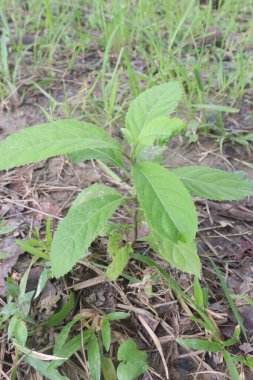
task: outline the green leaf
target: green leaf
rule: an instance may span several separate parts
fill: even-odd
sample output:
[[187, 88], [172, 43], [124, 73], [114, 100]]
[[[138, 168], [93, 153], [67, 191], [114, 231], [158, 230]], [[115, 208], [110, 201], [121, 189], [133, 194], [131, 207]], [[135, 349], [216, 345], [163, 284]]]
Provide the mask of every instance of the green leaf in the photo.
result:
[[160, 117], [167, 117], [174, 111], [177, 106], [182, 94], [181, 88], [178, 82], [168, 82], [170, 83], [159, 85], [147, 90], [140, 94], [131, 104], [127, 113], [126, 118], [126, 123], [127, 129], [130, 133], [132, 142], [136, 143], [139, 136], [144, 126], [148, 124], [153, 120]]
[[152, 230], [157, 232], [161, 236], [174, 242], [180, 241], [189, 242], [194, 239], [197, 229], [198, 221], [195, 207], [191, 197], [184, 185], [174, 174], [156, 163], [145, 162], [140, 164], [136, 164], [133, 169], [133, 177], [137, 194], [141, 205], [145, 213], [148, 222]]
[[185, 185], [192, 195], [199, 196], [205, 199], [215, 200], [219, 201], [226, 200], [239, 200], [245, 197], [253, 194], [253, 182], [243, 178], [236, 173], [230, 173], [222, 170], [205, 167], [200, 167], [188, 166], [173, 170], [173, 172]]
[[43, 252], [39, 249], [36, 248], [29, 244], [29, 242], [20, 240], [17, 240], [15, 241], [18, 246], [25, 251], [37, 257], [47, 260], [49, 260], [49, 256], [47, 253]]
[[237, 355], [233, 355], [232, 357], [233, 361], [239, 362], [244, 364], [250, 367], [251, 368], [253, 368], [253, 358], [249, 357], [244, 357]]
[[218, 267], [210, 257], [209, 259], [219, 280], [226, 298], [231, 309], [235, 317], [246, 340], [248, 340], [247, 336], [247, 332], [240, 314], [239, 313], [229, 292], [229, 290], [224, 277], [223, 277], [222, 273]]
[[174, 136], [181, 134], [186, 128], [186, 127], [183, 121], [177, 118], [160, 117], [153, 120], [149, 123], [145, 125], [140, 134], [138, 139], [138, 143], [145, 145], [152, 145], [155, 140], [161, 140], [168, 141]]
[[66, 216], [61, 222], [55, 234], [52, 242], [50, 255], [53, 275], [58, 278], [68, 272], [80, 258], [84, 255], [92, 242], [98, 235], [102, 235], [108, 220], [112, 215], [122, 201], [122, 196], [115, 190], [104, 185], [97, 184], [89, 187], [79, 194]]
[[18, 227], [16, 226], [10, 226], [4, 227], [0, 226], [0, 235], [8, 234], [9, 233], [13, 231]]
[[19, 319], [16, 323], [13, 332], [15, 337], [17, 341], [21, 346], [25, 346], [26, 341], [28, 336], [28, 333], [26, 325], [24, 321]]
[[39, 278], [38, 284], [37, 286], [36, 293], [34, 297], [36, 299], [44, 288], [47, 282], [51, 276], [51, 269], [45, 267], [41, 274]]
[[68, 380], [70, 379], [65, 376], [63, 376], [55, 369], [48, 369], [49, 365], [48, 362], [43, 361], [35, 358], [28, 355], [24, 357], [24, 361], [34, 368], [37, 372], [49, 379], [52, 380]]
[[194, 280], [194, 297], [197, 304], [204, 308], [204, 299], [202, 289], [198, 278], [195, 275]]
[[176, 339], [176, 342], [182, 346], [187, 348], [199, 350], [203, 350], [209, 352], [217, 352], [222, 351], [222, 345], [219, 343], [206, 340], [202, 339]]
[[107, 269], [106, 274], [108, 278], [114, 281], [121, 275], [125, 267], [128, 263], [129, 259], [129, 254], [133, 252], [132, 248], [131, 243], [127, 243], [124, 247], [118, 249], [112, 256], [112, 262]]
[[99, 347], [98, 340], [95, 334], [92, 334], [89, 339], [88, 342], [88, 362], [92, 380], [100, 380], [101, 369], [101, 365], [100, 352]]
[[102, 130], [95, 126], [80, 121], [72, 120], [61, 120], [46, 124], [40, 125], [30, 128], [26, 128], [15, 134], [10, 136], [0, 143], [0, 170], [6, 170], [14, 167], [36, 162], [59, 155], [66, 154], [88, 148], [90, 149], [107, 147], [112, 149], [121, 150], [120, 144], [109, 136]]
[[54, 350], [53, 354], [55, 355], [53, 356], [58, 356], [61, 352], [62, 348], [67, 340], [71, 330], [74, 324], [75, 324], [79, 321], [78, 320], [76, 317], [75, 319], [71, 320], [68, 324], [64, 326], [62, 330], [60, 332], [55, 341]]
[[[87, 330], [82, 333], [80, 333], [75, 336], [71, 339], [66, 342], [64, 338], [68, 339], [66, 335], [70, 332], [65, 330], [63, 335], [56, 341], [54, 349], [54, 356], [64, 358], [61, 360], [57, 360], [53, 361], [50, 365], [50, 369], [55, 368], [59, 366], [63, 363], [65, 362], [66, 358], [68, 358], [72, 356], [75, 352], [79, 351], [82, 347], [82, 345], [87, 343], [89, 338], [92, 333], [92, 330]], [[62, 344], [63, 340], [65, 342]], [[71, 328], [73, 324], [73, 323], [70, 327]], [[59, 337], [61, 334], [60, 332]]]
[[56, 326], [64, 320], [70, 313], [74, 306], [75, 300], [74, 293], [71, 293], [68, 300], [61, 310], [50, 317], [47, 321], [43, 323], [43, 326], [50, 327], [48, 328]]
[[7, 332], [8, 340], [10, 340], [12, 336], [16, 325], [19, 319], [18, 315], [13, 315], [10, 319], [9, 321], [8, 328]]
[[117, 376], [116, 373], [115, 368], [111, 359], [111, 358], [104, 356], [101, 359], [101, 366], [102, 372], [104, 379], [105, 380], [117, 380]]
[[111, 341], [111, 329], [109, 320], [105, 317], [102, 321], [101, 332], [103, 343], [104, 346], [106, 351], [108, 352], [110, 347]]
[[226, 362], [231, 378], [231, 380], [240, 380], [241, 377], [240, 376], [237, 369], [233, 359], [229, 352], [226, 350], [223, 351], [224, 358]]
[[0, 252], [0, 260], [3, 260], [13, 257], [13, 254], [6, 252]]
[[117, 357], [119, 361], [122, 361], [117, 368], [117, 372], [118, 380], [133, 380], [148, 370], [149, 367], [147, 363], [147, 354], [137, 349], [136, 343], [132, 340], [127, 340], [123, 342], [119, 348]]
[[125, 312], [114, 312], [107, 314], [106, 317], [109, 321], [112, 321], [125, 319], [129, 317], [130, 315], [129, 313]]
[[87, 149], [70, 153], [68, 156], [71, 160], [78, 163], [93, 159], [100, 160], [121, 168], [124, 168], [123, 157], [120, 151], [115, 149], [107, 148], [106, 146], [102, 148], [92, 149]]
[[200, 275], [201, 265], [199, 257], [197, 253], [197, 249], [195, 241], [188, 242], [186, 243], [178, 241], [178, 243], [174, 243], [167, 239], [160, 237], [157, 233], [155, 235], [146, 239], [152, 248], [158, 253], [173, 266], [185, 272], [195, 274], [198, 278]]
[[[25, 293], [21, 293], [22, 291], [21, 287], [21, 283], [20, 281], [19, 289], [20, 295], [19, 293], [18, 300], [18, 307], [20, 312], [22, 312], [22, 314], [23, 318], [27, 317], [29, 314], [30, 309], [33, 295], [34, 295], [34, 291], [32, 291]], [[24, 276], [23, 277], [24, 279]]]

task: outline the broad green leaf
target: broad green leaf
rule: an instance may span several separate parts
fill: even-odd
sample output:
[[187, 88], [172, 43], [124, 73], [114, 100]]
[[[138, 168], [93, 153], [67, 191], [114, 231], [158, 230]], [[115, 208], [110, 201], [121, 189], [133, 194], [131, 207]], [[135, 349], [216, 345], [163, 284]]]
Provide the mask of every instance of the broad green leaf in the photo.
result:
[[65, 376], [60, 375], [60, 373], [55, 369], [48, 369], [49, 365], [47, 362], [37, 359], [31, 356], [28, 355], [24, 357], [24, 361], [34, 368], [37, 372], [44, 376], [48, 379], [53, 380], [69, 380], [69, 378]]
[[91, 377], [92, 380], [100, 380], [101, 369], [101, 365], [100, 352], [99, 347], [98, 340], [95, 334], [93, 334], [89, 337], [88, 344], [88, 360]]
[[145, 125], [140, 134], [138, 138], [138, 143], [145, 145], [152, 145], [155, 140], [161, 140], [168, 141], [174, 136], [181, 134], [186, 128], [186, 127], [183, 121], [177, 118], [161, 117], [154, 119], [149, 123]]
[[121, 151], [120, 144], [109, 136], [102, 130], [95, 126], [79, 121], [71, 120], [56, 121], [51, 123], [23, 129], [19, 132], [6, 138], [4, 141], [0, 142], [0, 170], [6, 170], [15, 167], [47, 159], [47, 158], [82, 150], [87, 148], [92, 149], [109, 148]]
[[50, 327], [48, 328], [56, 326], [64, 320], [70, 313], [74, 306], [75, 300], [74, 293], [71, 293], [68, 300], [65, 305], [64, 305], [60, 311], [54, 314], [44, 323], [43, 322], [43, 326]]
[[199, 257], [197, 253], [197, 249], [195, 241], [188, 242], [186, 243], [179, 241], [176, 244], [167, 239], [159, 237], [156, 233], [154, 236], [149, 237], [146, 239], [149, 243], [151, 247], [173, 266], [181, 270], [182, 271], [194, 274], [198, 277], [200, 276], [201, 265]]
[[104, 379], [105, 380], [117, 380], [117, 376], [116, 373], [115, 368], [111, 359], [111, 358], [104, 356], [101, 359], [101, 366], [102, 372]]
[[144, 162], [145, 163], [136, 164], [133, 169], [133, 177], [138, 198], [146, 216], [148, 222], [152, 230], [156, 232], [162, 237], [170, 240], [174, 242], [181, 241], [188, 242], [193, 240], [196, 234], [198, 221], [195, 207], [191, 197], [184, 185], [174, 174], [156, 163]]
[[111, 257], [112, 257], [112, 262], [107, 269], [106, 274], [108, 278], [114, 281], [121, 275], [125, 267], [128, 263], [129, 259], [129, 254], [133, 252], [131, 245], [131, 243], [127, 243], [124, 247], [120, 248], [117, 250], [115, 252]]
[[106, 318], [103, 318], [101, 325], [101, 332], [103, 343], [104, 346], [106, 351], [108, 352], [110, 347], [111, 341], [111, 329], [109, 320], [105, 317]]
[[153, 120], [159, 117], [167, 117], [174, 111], [177, 106], [182, 94], [181, 88], [178, 82], [168, 82], [170, 83], [159, 85], [147, 90], [140, 94], [131, 104], [127, 113], [126, 118], [126, 123], [127, 129], [131, 135], [131, 139], [132, 143], [136, 143], [139, 136], [144, 126], [148, 124]]
[[115, 166], [117, 166], [121, 168], [124, 168], [123, 157], [120, 151], [115, 149], [108, 148], [105, 146], [104, 148], [84, 149], [86, 150], [76, 151], [69, 154], [68, 153], [68, 157], [73, 161], [78, 163], [93, 159], [101, 160], [101, 161], [109, 163]]
[[176, 342], [181, 345], [181, 346], [186, 347], [191, 349], [202, 350], [209, 352], [217, 352], [222, 351], [222, 345], [219, 343], [206, 340], [202, 339], [176, 339]]
[[240, 380], [241, 378], [239, 374], [232, 356], [231, 355], [227, 350], [224, 350], [223, 352], [224, 358], [226, 362], [231, 378], [231, 380]]
[[104, 185], [93, 185], [81, 192], [74, 202], [67, 215], [61, 222], [54, 236], [51, 248], [50, 256], [52, 267], [52, 272], [54, 276], [58, 278], [68, 272], [81, 257], [87, 253], [87, 250], [92, 242], [98, 235], [102, 235], [109, 219], [122, 201], [122, 196], [115, 190]]
[[253, 182], [243, 178], [242, 176], [236, 173], [230, 173], [222, 170], [205, 167], [200, 167], [188, 166], [172, 170], [173, 172], [184, 184], [188, 189], [192, 195], [199, 196], [205, 199], [215, 200], [219, 201], [226, 200], [239, 200], [245, 197], [253, 194]]
[[123, 361], [118, 365], [117, 372], [118, 380], [135, 380], [139, 376], [148, 370], [149, 367], [147, 363], [147, 354], [137, 349], [136, 343], [132, 340], [127, 340], [123, 342], [119, 348], [117, 356], [119, 361]]
[[13, 332], [15, 337], [17, 341], [21, 346], [25, 346], [26, 341], [28, 336], [28, 333], [26, 325], [24, 321], [19, 319], [16, 323]]

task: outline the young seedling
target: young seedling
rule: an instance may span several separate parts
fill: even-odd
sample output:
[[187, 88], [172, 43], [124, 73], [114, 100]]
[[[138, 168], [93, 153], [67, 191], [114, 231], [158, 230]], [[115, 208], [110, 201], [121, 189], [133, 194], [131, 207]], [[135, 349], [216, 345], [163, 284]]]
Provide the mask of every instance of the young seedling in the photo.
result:
[[[52, 241], [50, 255], [52, 273], [57, 279], [70, 271], [77, 261], [87, 254], [89, 246], [97, 236], [105, 235], [108, 230], [108, 221], [119, 207], [126, 207], [129, 201], [136, 202], [135, 218], [136, 224], [135, 228], [137, 236], [137, 222], [141, 217], [148, 222], [150, 233], [149, 242], [156, 252], [169, 262], [174, 267], [199, 276], [201, 267], [196, 247], [195, 238], [198, 227], [198, 219], [192, 196], [218, 201], [227, 200], [238, 200], [253, 194], [253, 184], [241, 175], [211, 168], [190, 166], [169, 170], [157, 162], [157, 152], [174, 136], [182, 134], [186, 131], [186, 126], [181, 119], [169, 116], [175, 111], [182, 94], [180, 86], [176, 81], [154, 87], [143, 92], [131, 103], [126, 116], [126, 124], [123, 130], [124, 142], [119, 142], [110, 136], [102, 129], [86, 122], [74, 120], [62, 120], [25, 129], [9, 137], [0, 143], [0, 170], [8, 170], [15, 167], [38, 162], [59, 155], [67, 155], [75, 161], [83, 161], [93, 159], [100, 160], [117, 168], [117, 174], [112, 174], [121, 181], [127, 180], [127, 194], [122, 194], [114, 188], [101, 184], [95, 184], [83, 190], [77, 197], [66, 215], [60, 223]], [[131, 247], [129, 243], [120, 248], [120, 243], [114, 235], [110, 252], [113, 262], [108, 272], [109, 277], [115, 280], [123, 270], [131, 253]]]

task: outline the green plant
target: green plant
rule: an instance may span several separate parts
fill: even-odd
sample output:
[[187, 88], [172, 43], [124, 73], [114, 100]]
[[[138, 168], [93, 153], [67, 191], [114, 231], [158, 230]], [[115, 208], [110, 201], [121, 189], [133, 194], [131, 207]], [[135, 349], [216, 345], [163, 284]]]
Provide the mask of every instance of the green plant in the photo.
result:
[[243, 356], [230, 353], [229, 348], [233, 353], [235, 348], [239, 346], [241, 333], [247, 341], [246, 330], [239, 313], [235, 306], [232, 298], [241, 298], [248, 303], [253, 306], [253, 302], [251, 298], [240, 295], [233, 295], [229, 294], [225, 280], [219, 269], [211, 259], [211, 263], [221, 284], [224, 294], [237, 322], [232, 338], [225, 340], [219, 328], [208, 309], [208, 288], [202, 288], [199, 280], [195, 275], [193, 285], [193, 293], [194, 297], [189, 296], [185, 290], [180, 287], [173, 277], [160, 266], [148, 257], [136, 253], [132, 253], [131, 258], [156, 269], [163, 278], [175, 295], [189, 318], [205, 331], [205, 339], [201, 333], [201, 339], [195, 338], [181, 338], [176, 340], [178, 344], [186, 348], [199, 350], [207, 352], [220, 352], [223, 356], [230, 374], [232, 380], [239, 380], [240, 377], [235, 363], [241, 363], [253, 369], [253, 361], [250, 355]]
[[[173, 266], [181, 270], [200, 276], [200, 264], [195, 241], [198, 224], [197, 214], [191, 195], [218, 201], [225, 200], [239, 200], [253, 193], [252, 183], [238, 174], [229, 173], [225, 171], [204, 167], [185, 167], [169, 170], [157, 162], [159, 156], [163, 147], [173, 136], [181, 134], [187, 129], [184, 123], [180, 118], [170, 118], [170, 114], [175, 110], [181, 97], [181, 87], [176, 81], [150, 88], [138, 96], [131, 104], [126, 115], [126, 127], [122, 131], [125, 139], [124, 143], [120, 143], [98, 127], [82, 121], [64, 120], [25, 129], [1, 142], [0, 147], [0, 169], [4, 170], [42, 160], [61, 154], [68, 154], [71, 159], [78, 162], [93, 159], [103, 161], [118, 168], [118, 175], [105, 165], [102, 166], [120, 183], [126, 181], [125, 194], [120, 194], [116, 189], [100, 184], [95, 184], [87, 188], [78, 195], [67, 214], [60, 223], [51, 243], [50, 256], [53, 276], [59, 277], [68, 272], [80, 258], [85, 257], [92, 241], [99, 235], [105, 235], [108, 231], [108, 221], [118, 207], [124, 207], [131, 212], [127, 202], [135, 202], [133, 213], [136, 239], [138, 235], [138, 222], [143, 218], [149, 223], [150, 233], [148, 240], [154, 249]], [[113, 261], [113, 273], [109, 272], [111, 278], [116, 279], [127, 263], [132, 248], [128, 242], [125, 247], [120, 249], [119, 236], [114, 236], [113, 248], [110, 253]], [[132, 152], [128, 156], [126, 142], [130, 147]], [[115, 230], [121, 226], [114, 225]]]

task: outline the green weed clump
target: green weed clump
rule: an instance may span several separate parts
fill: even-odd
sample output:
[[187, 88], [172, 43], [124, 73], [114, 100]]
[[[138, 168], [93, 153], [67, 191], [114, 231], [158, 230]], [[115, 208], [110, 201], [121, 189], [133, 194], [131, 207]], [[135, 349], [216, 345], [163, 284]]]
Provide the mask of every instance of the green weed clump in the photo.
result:
[[[239, 200], [253, 193], [252, 183], [240, 175], [212, 168], [191, 166], [168, 170], [157, 162], [162, 148], [174, 136], [184, 133], [187, 127], [181, 119], [170, 116], [176, 108], [181, 97], [181, 88], [178, 82], [170, 82], [149, 89], [139, 95], [131, 104], [126, 115], [125, 127], [122, 131], [125, 140], [120, 143], [99, 127], [85, 122], [73, 120], [61, 120], [48, 124], [27, 128], [9, 137], [0, 143], [0, 169], [4, 170], [40, 161], [59, 155], [66, 154], [71, 159], [77, 162], [93, 159], [100, 160], [117, 168], [119, 182], [127, 181], [127, 194], [123, 194], [114, 188], [99, 184], [95, 184], [83, 190], [74, 201], [67, 214], [60, 223], [53, 237], [49, 256], [53, 275], [58, 278], [70, 271], [77, 261], [87, 254], [89, 246], [97, 236], [105, 235], [108, 230], [108, 222], [118, 207], [126, 207], [129, 211], [128, 202], [134, 200], [136, 204], [134, 228], [136, 232], [139, 219], [147, 221], [150, 229], [150, 234], [147, 240], [154, 250], [174, 267], [199, 276], [201, 268], [196, 246], [195, 239], [198, 228], [198, 219], [192, 196], [218, 201], [227, 200]], [[109, 234], [109, 253], [113, 261], [106, 272], [113, 281], [120, 275], [127, 264], [132, 251], [130, 242], [120, 248], [121, 242], [120, 225], [114, 225]]]
[[[198, 219], [192, 196], [218, 201], [227, 200], [238, 200], [253, 194], [253, 184], [241, 175], [211, 168], [191, 166], [169, 170], [161, 165], [163, 146], [175, 136], [182, 134], [188, 129], [181, 119], [170, 116], [175, 110], [181, 97], [181, 88], [178, 82], [169, 82], [144, 91], [131, 103], [125, 118], [125, 126], [122, 130], [123, 141], [119, 142], [99, 127], [85, 122], [74, 120], [62, 120], [25, 129], [9, 137], [0, 143], [0, 170], [8, 170], [15, 167], [37, 162], [59, 155], [67, 155], [69, 159], [78, 162], [94, 159], [102, 163], [101, 167], [120, 185], [124, 184], [124, 191], [120, 192], [114, 188], [101, 184], [93, 184], [82, 191], [74, 201], [67, 214], [60, 223], [54, 235], [51, 232], [50, 219], [47, 224], [45, 243], [39, 239], [29, 239], [28, 242], [18, 241], [19, 246], [35, 257], [22, 280], [20, 290], [13, 282], [8, 283], [9, 300], [2, 312], [2, 324], [9, 319], [8, 336], [19, 351], [28, 355], [26, 361], [41, 373], [49, 377], [60, 376], [56, 368], [84, 345], [87, 349], [90, 371], [92, 380], [99, 380], [101, 371], [106, 379], [133, 380], [148, 369], [146, 354], [138, 350], [134, 341], [126, 341], [119, 348], [118, 355], [119, 365], [116, 372], [111, 358], [106, 354], [110, 347], [110, 320], [125, 318], [125, 314], [108, 315], [102, 318], [100, 327], [101, 335], [97, 336], [96, 329], [88, 329], [68, 340], [71, 329], [81, 316], [75, 318], [65, 326], [56, 340], [53, 355], [47, 357], [51, 364], [43, 363], [41, 355], [37, 353], [30, 354], [30, 350], [26, 346], [28, 335], [27, 323], [33, 323], [29, 317], [29, 309], [34, 292], [25, 293], [28, 273], [35, 260], [44, 260], [45, 266], [35, 297], [39, 295], [48, 278], [53, 277], [58, 278], [68, 273], [79, 260], [87, 255], [90, 246], [97, 236], [108, 236], [108, 253], [112, 261], [105, 272], [110, 280], [116, 280], [123, 272], [131, 257], [155, 267], [170, 285], [173, 291], [197, 313], [198, 317], [192, 319], [209, 331], [212, 340], [178, 340], [179, 344], [191, 348], [202, 349], [214, 352], [221, 351], [231, 372], [237, 373], [234, 361], [242, 361], [249, 365], [251, 361], [238, 357], [232, 358], [226, 347], [235, 344], [239, 339], [238, 331], [232, 340], [223, 342], [216, 328], [206, 311], [207, 303], [207, 292], [201, 289], [198, 278], [202, 272], [195, 239], [198, 228]], [[133, 252], [132, 243], [128, 241], [122, 245], [122, 234], [132, 228], [138, 239], [138, 225], [142, 220], [148, 223], [150, 232], [146, 240], [155, 252], [169, 262], [171, 266], [195, 275], [194, 291], [195, 301], [185, 294], [171, 277], [151, 260]], [[46, 328], [56, 326], [65, 319], [73, 308], [74, 299], [71, 293], [65, 306], [45, 323]], [[110, 222], [110, 218], [119, 207], [123, 207], [131, 214], [134, 221], [130, 226]], [[135, 207], [130, 209], [134, 201]], [[234, 307], [231, 297], [230, 304]]]

